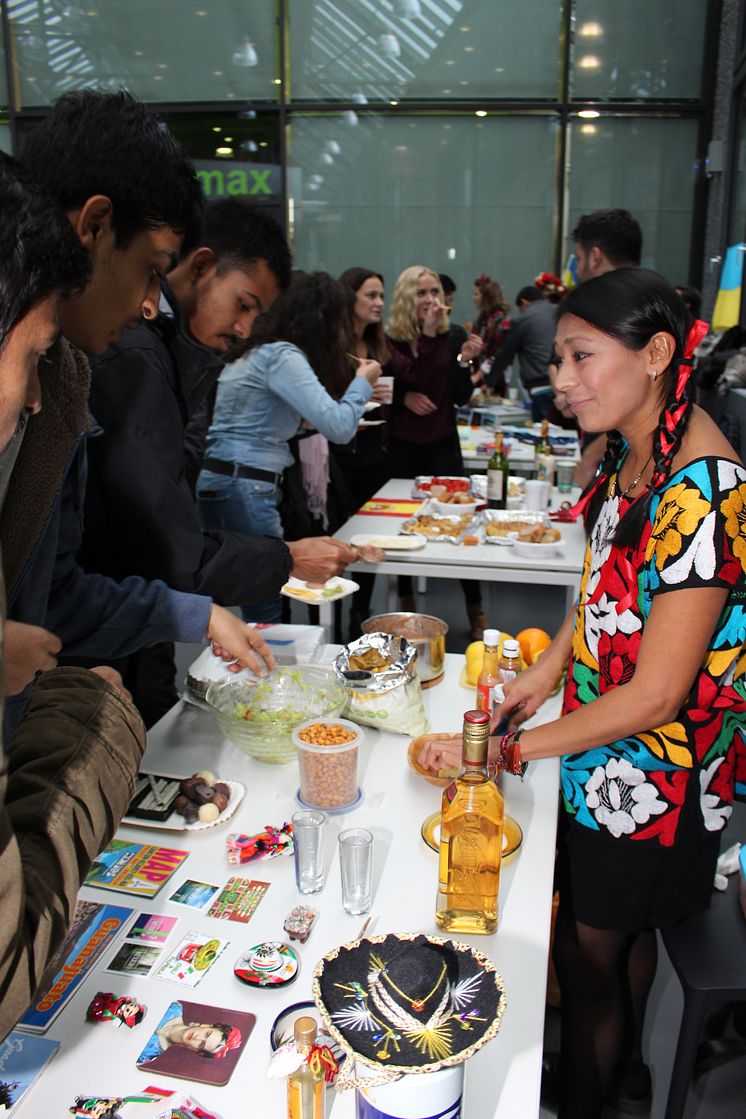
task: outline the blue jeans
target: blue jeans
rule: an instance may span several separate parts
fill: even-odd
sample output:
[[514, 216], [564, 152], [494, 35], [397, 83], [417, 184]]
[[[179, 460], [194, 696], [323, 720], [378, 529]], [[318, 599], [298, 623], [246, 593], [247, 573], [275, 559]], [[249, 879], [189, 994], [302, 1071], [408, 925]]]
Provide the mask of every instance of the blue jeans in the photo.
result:
[[[198, 510], [203, 529], [237, 532], [246, 535], [283, 536], [278, 507], [280, 494], [279, 487], [272, 483], [253, 479], [233, 478], [204, 470], [200, 473], [197, 485]], [[262, 622], [276, 622], [281, 620], [282, 608], [282, 598], [278, 595], [258, 603], [241, 605], [241, 614], [245, 621]]]

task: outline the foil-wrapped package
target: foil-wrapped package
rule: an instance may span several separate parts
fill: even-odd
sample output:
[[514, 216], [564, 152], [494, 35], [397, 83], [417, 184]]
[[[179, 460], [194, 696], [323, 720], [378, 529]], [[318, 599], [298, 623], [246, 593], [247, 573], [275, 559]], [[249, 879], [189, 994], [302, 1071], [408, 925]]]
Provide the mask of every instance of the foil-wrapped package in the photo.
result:
[[413, 679], [416, 672], [417, 652], [414, 646], [404, 638], [381, 632], [377, 632], [364, 635], [343, 648], [334, 660], [334, 667], [337, 675], [347, 690], [381, 694], [389, 691]]

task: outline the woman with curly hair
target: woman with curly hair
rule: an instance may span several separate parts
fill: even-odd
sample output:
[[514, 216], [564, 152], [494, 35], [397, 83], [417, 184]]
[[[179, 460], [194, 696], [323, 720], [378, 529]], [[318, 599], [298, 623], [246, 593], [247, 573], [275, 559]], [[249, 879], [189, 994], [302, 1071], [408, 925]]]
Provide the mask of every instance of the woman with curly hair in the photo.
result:
[[[583, 282], [559, 304], [555, 341], [560, 387], [585, 430], [609, 432], [601, 471], [575, 509], [585, 515], [588, 539], [578, 603], [538, 662], [505, 686], [505, 700], [495, 717], [508, 716], [513, 729], [498, 742], [501, 761], [511, 773], [533, 758], [561, 757], [563, 807], [559, 864], [560, 906], [553, 952], [562, 993], [560, 1119], [598, 1119], [606, 1102], [619, 1109], [647, 1110], [652, 1081], [640, 1049], [644, 1012], [656, 965], [656, 929], [669, 927], [709, 905], [720, 835], [730, 814], [737, 766], [742, 765], [746, 718], [746, 469], [715, 423], [693, 403], [692, 352], [707, 329], [704, 323], [689, 325], [683, 301], [660, 275], [643, 269], [622, 268]], [[537, 711], [567, 667], [563, 718], [522, 732], [518, 725]]]
[[[481, 340], [470, 335], [457, 355], [450, 348], [444, 295], [438, 274], [420, 264], [403, 270], [396, 283], [386, 333], [393, 349], [406, 360], [396, 374], [391, 426], [389, 466], [392, 477], [413, 478], [418, 475], [460, 475], [464, 470], [456, 423], [455, 406], [468, 402], [473, 390], [468, 363], [481, 349]], [[483, 612], [479, 582], [462, 579], [472, 639], [481, 639], [486, 620]], [[415, 601], [410, 577], [400, 577], [399, 590], [403, 610], [415, 610]]]
[[[510, 305], [504, 298], [500, 284], [485, 274], [481, 274], [474, 282], [473, 300], [478, 313], [472, 329], [475, 334], [482, 340], [482, 350], [472, 362], [472, 381], [474, 385], [482, 384], [486, 375], [490, 372], [494, 358], [504, 339], [505, 333], [510, 325], [509, 315]], [[505, 396], [507, 392], [506, 378], [503, 372], [492, 387], [498, 395]]]
[[[197, 488], [200, 515], [205, 528], [282, 537], [283, 533], [278, 507], [282, 472], [295, 461], [288, 445], [304, 422], [326, 438], [343, 443], [352, 438], [382, 369], [377, 361], [361, 360], [349, 384], [345, 368], [344, 340], [351, 293], [326, 273], [297, 273], [269, 311], [256, 320], [242, 357], [226, 367], [219, 380], [213, 418], [207, 437], [205, 457]], [[327, 502], [328, 460], [322, 453], [309, 462], [307, 497], [310, 511], [323, 516]], [[278, 621], [281, 617], [281, 600], [278, 596], [262, 603], [242, 605], [242, 615], [249, 621]]]

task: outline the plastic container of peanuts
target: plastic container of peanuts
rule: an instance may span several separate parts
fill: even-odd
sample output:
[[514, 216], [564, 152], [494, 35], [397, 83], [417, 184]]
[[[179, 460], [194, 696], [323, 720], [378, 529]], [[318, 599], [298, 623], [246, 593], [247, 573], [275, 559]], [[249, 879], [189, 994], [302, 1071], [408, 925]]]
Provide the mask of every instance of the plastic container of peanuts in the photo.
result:
[[300, 781], [298, 799], [302, 805], [322, 809], [327, 812], [344, 812], [358, 803], [361, 797], [358, 785], [358, 751], [364, 735], [357, 725], [348, 720], [339, 718], [318, 718], [309, 721], [296, 728], [293, 733], [293, 740], [298, 750]]

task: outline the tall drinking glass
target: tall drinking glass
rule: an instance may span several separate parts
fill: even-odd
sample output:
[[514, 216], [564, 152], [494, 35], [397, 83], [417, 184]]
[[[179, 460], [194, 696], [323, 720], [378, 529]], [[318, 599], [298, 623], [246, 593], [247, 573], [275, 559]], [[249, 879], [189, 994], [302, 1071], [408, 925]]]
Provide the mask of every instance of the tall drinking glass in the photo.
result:
[[326, 815], [319, 810], [306, 810], [295, 813], [292, 817], [296, 882], [298, 891], [305, 894], [318, 892], [323, 887], [325, 867], [324, 848], [324, 839]]
[[358, 915], [368, 913], [371, 906], [372, 884], [372, 865], [373, 835], [366, 828], [349, 828], [339, 834], [339, 845], [343, 908], [348, 915]]

